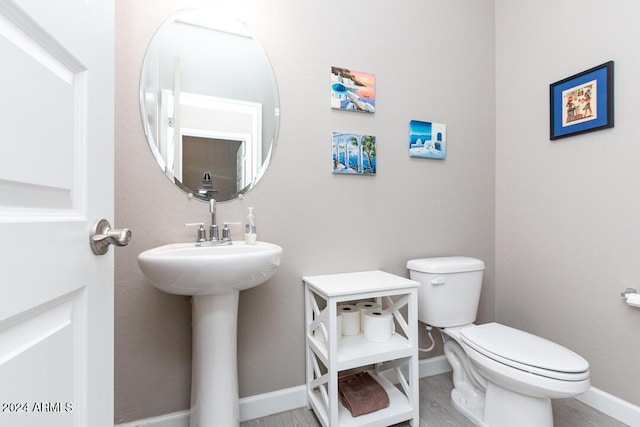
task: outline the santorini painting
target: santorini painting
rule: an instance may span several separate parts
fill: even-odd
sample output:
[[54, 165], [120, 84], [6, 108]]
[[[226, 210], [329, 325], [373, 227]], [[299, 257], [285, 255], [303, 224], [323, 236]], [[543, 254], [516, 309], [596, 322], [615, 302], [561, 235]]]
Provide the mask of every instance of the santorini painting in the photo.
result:
[[371, 113], [375, 113], [375, 76], [369, 73], [354, 71], [345, 68], [335, 67], [331, 67], [331, 107], [335, 109]]
[[410, 125], [409, 157], [441, 159], [446, 159], [446, 125], [437, 123], [426, 122], [411, 120]]
[[376, 173], [376, 137], [371, 135], [348, 133], [333, 132], [332, 145], [333, 167], [333, 174], [340, 174], [373, 175]]

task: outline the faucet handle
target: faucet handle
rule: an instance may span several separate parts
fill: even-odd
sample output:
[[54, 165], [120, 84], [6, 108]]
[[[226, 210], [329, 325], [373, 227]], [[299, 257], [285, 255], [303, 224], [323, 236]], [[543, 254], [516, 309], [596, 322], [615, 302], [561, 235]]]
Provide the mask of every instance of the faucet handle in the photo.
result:
[[206, 232], [204, 227], [204, 223], [200, 222], [202, 223], [185, 223], [185, 226], [199, 226], [198, 233], [198, 238], [197, 242], [199, 243], [206, 242]]
[[231, 241], [230, 234], [230, 230], [228, 226], [229, 225], [241, 225], [241, 222], [234, 221], [232, 222], [224, 222], [223, 235], [222, 241]]

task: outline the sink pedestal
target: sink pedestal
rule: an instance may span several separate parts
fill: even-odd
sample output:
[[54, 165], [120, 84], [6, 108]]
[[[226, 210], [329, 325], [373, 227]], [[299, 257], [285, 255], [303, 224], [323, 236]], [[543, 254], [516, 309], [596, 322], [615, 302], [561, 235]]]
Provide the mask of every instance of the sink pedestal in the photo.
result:
[[190, 423], [190, 427], [204, 427], [208, 426], [231, 427], [239, 427], [239, 399], [237, 371], [237, 315], [239, 296], [239, 291], [231, 290], [220, 294], [193, 296], [193, 305], [192, 328], [193, 334], [192, 377]]

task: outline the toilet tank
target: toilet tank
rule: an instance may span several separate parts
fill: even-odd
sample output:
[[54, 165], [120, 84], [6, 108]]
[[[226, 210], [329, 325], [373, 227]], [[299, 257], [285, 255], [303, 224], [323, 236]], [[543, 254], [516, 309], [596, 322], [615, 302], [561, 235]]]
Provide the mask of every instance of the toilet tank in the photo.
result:
[[483, 261], [474, 258], [455, 256], [457, 257], [445, 257], [414, 259], [407, 262], [411, 279], [420, 282], [418, 290], [418, 320], [435, 327], [451, 327], [469, 324], [475, 321], [480, 297], [483, 273], [485, 266]]

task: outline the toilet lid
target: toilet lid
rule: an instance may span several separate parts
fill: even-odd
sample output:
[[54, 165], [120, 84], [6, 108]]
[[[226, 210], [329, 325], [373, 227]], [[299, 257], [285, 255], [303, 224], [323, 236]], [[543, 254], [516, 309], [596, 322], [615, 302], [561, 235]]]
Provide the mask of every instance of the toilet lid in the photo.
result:
[[[560, 345], [540, 337], [497, 323], [489, 323], [462, 329], [460, 333], [463, 342], [475, 350], [493, 359], [517, 368], [552, 377], [560, 377], [552, 373], [580, 374], [588, 373], [589, 366], [586, 360], [572, 351]], [[570, 379], [571, 375], [559, 375], [565, 379]]]

